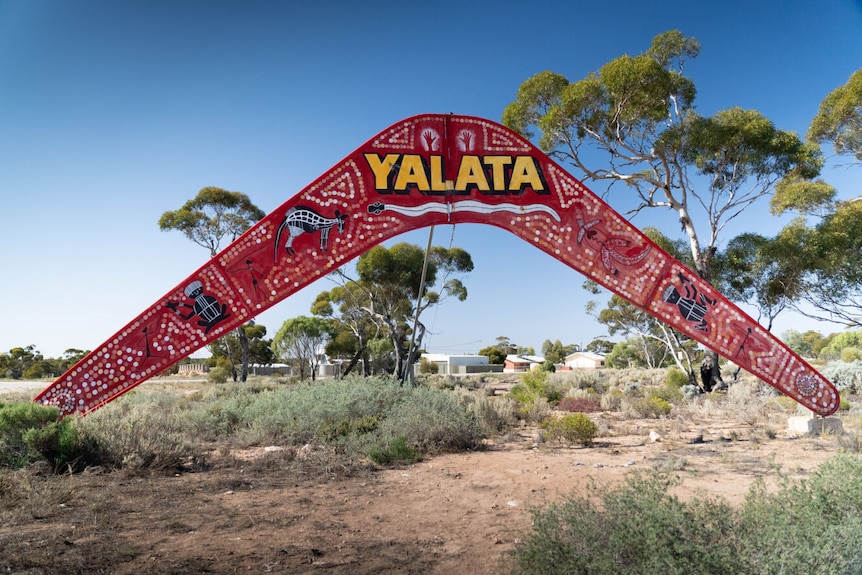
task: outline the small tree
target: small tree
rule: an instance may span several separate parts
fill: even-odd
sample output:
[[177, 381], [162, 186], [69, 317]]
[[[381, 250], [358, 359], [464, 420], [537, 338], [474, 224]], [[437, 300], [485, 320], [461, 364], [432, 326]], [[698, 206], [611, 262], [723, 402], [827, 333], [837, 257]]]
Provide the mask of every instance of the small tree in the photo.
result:
[[273, 339], [272, 348], [276, 356], [286, 361], [293, 362], [300, 372], [300, 379], [304, 380], [308, 372], [311, 376], [311, 380], [315, 380], [319, 363], [319, 354], [330, 335], [330, 324], [325, 320], [318, 317], [299, 316], [285, 321]]
[[[342, 283], [339, 287], [319, 295], [312, 308], [313, 313], [337, 320], [353, 333], [357, 345], [354, 361], [373, 348], [378, 357], [370, 362], [381, 366], [387, 362], [381, 354], [389, 351], [394, 371], [399, 374], [406, 373], [409, 341], [412, 334], [415, 349], [421, 348], [425, 330], [424, 325], [419, 321], [413, 334], [413, 323], [423, 312], [450, 297], [463, 301], [467, 296], [467, 289], [458, 277], [473, 270], [472, 256], [461, 248], [432, 247], [429, 254], [424, 287], [417, 302], [425, 259], [425, 250], [416, 245], [402, 242], [389, 247], [376, 246], [360, 256], [356, 264], [357, 278], [352, 278], [340, 270], [329, 276]], [[387, 347], [373, 340], [378, 334], [390, 340]]]

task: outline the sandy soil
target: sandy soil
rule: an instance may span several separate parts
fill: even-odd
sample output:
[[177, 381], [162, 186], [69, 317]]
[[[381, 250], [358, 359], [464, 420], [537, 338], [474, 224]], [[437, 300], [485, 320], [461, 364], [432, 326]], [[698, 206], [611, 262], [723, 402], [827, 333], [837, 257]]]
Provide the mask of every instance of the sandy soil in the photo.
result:
[[316, 475], [298, 472], [284, 452], [255, 449], [228, 455], [228, 463], [215, 464], [207, 470], [166, 477], [93, 472], [63, 477], [34, 475], [32, 470], [17, 480], [27, 483], [27, 497], [5, 498], [0, 484], [0, 572], [25, 574], [82, 573], [144, 574], [151, 573], [233, 573], [438, 574], [467, 573], [481, 575], [502, 572], [501, 561], [530, 527], [530, 511], [573, 493], [584, 493], [589, 482], [612, 486], [634, 470], [661, 469], [676, 471], [683, 480], [680, 495], [718, 496], [740, 503], [754, 478], [763, 477], [773, 485], [779, 473], [800, 478], [839, 450], [834, 438], [797, 438], [780, 431], [772, 438], [757, 439], [747, 427], [714, 420], [689, 428], [672, 422], [645, 420], [620, 423], [614, 435], [589, 448], [536, 444], [536, 431], [525, 428], [474, 452], [430, 457], [414, 465], [396, 469], [324, 469]]

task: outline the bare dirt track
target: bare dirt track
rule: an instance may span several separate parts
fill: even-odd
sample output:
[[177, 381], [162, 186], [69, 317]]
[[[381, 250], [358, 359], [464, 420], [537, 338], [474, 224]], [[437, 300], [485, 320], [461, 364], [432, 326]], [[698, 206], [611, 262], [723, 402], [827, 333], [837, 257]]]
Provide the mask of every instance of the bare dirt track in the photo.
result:
[[[732, 502], [741, 502], [753, 480], [762, 476], [773, 486], [779, 476], [802, 477], [840, 450], [834, 437], [796, 438], [783, 432], [786, 415], [774, 424], [779, 431], [757, 439], [750, 426], [717, 420], [703, 421], [694, 426], [655, 420], [616, 421], [611, 424], [612, 433], [590, 448], [536, 444], [536, 431], [527, 427], [492, 442], [480, 451], [430, 457], [414, 465], [393, 469], [323, 465], [313, 475], [296, 463], [322, 454], [255, 449], [229, 454], [215, 454], [207, 469], [170, 476], [145, 476], [95, 471], [61, 478], [26, 469], [14, 475], [15, 489], [0, 490], [0, 573], [39, 574], [104, 573], [120, 574], [217, 573], [452, 574], [480, 575], [504, 572], [505, 555], [530, 528], [530, 511], [573, 493], [585, 494], [588, 483], [611, 486], [635, 470], [660, 469], [676, 472], [682, 478], [679, 495], [720, 496]], [[653, 442], [650, 430], [661, 436]]]

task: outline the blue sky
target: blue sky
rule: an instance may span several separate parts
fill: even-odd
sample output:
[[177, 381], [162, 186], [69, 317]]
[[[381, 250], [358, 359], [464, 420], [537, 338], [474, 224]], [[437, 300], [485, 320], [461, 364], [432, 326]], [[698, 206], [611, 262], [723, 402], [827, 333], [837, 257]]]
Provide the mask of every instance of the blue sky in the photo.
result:
[[[178, 208], [206, 185], [244, 192], [266, 212], [273, 210], [375, 134], [399, 120], [420, 113], [456, 113], [498, 120], [521, 83], [535, 73], [550, 69], [576, 81], [618, 55], [643, 53], [655, 35], [675, 28], [702, 41], [702, 54], [685, 68], [698, 87], [697, 109], [704, 115], [733, 106], [757, 109], [782, 129], [804, 133], [822, 98], [862, 66], [862, 2], [846, 0], [776, 2], [760, 0], [712, 2], [669, 0], [658, 4], [632, 1], [591, 2], [534, 0], [530, 2], [445, 0], [435, 2], [363, 1], [192, 1], [0, 0], [0, 247], [0, 351], [33, 343], [45, 356], [58, 357], [66, 348], [93, 349], [205, 262], [209, 254], [179, 234], [161, 232], [156, 222], [164, 211]], [[435, 229], [436, 244], [461, 246], [472, 254], [476, 268], [465, 280], [470, 294], [465, 302], [448, 302], [423, 318], [431, 333], [426, 346], [432, 352], [475, 352], [501, 335], [538, 350], [545, 339], [585, 344], [605, 331], [585, 314], [581, 275], [504, 231], [475, 225]], [[324, 278], [258, 317], [272, 335], [287, 318], [308, 313], [314, 295], [333, 286]], [[760, 205], [723, 237], [747, 230], [773, 234], [783, 224]], [[858, 171], [832, 166], [823, 175], [846, 196], [858, 195]], [[827, 334], [840, 328], [787, 315], [778, 319], [775, 330], [815, 328]], [[670, 236], [679, 232], [672, 213], [639, 214], [634, 224], [660, 226]], [[397, 238], [425, 246], [427, 229]], [[616, 191], [606, 199], [620, 209], [626, 202]]]

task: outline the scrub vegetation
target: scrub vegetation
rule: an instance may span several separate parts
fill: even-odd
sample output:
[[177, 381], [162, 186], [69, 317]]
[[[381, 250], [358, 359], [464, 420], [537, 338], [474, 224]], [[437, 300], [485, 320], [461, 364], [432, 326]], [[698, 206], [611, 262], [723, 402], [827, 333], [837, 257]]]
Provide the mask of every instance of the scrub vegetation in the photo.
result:
[[[228, 493], [268, 476], [327, 483], [326, 492], [338, 493], [338, 485], [361, 480], [364, 487], [376, 473], [399, 469], [408, 478], [413, 467], [448, 454], [481, 452], [525, 434], [533, 434], [535, 454], [560, 450], [574, 454], [614, 452], [617, 438], [641, 435], [648, 444], [647, 429], [688, 431], [707, 421], [727, 421], [735, 427], [722, 441], [745, 442], [756, 448], [780, 435], [774, 421], [797, 413], [797, 405], [752, 378], [744, 378], [724, 393], [690, 395], [683, 391], [688, 381], [678, 370], [630, 370], [488, 374], [462, 378], [433, 374], [418, 377], [416, 386], [403, 386], [392, 377], [325, 379], [313, 383], [281, 378], [250, 378], [248, 383], [150, 382], [85, 417], [58, 418], [57, 410], [11, 396], [0, 404], [0, 522], [24, 527], [36, 517], [49, 517], [76, 499], [67, 483], [74, 477], [115, 477], [106, 484], [139, 481], [144, 485], [169, 478], [232, 475]], [[682, 474], [693, 472], [690, 460], [671, 451], [649, 469], [631, 470], [620, 484], [593, 484], [584, 494], [561, 494], [532, 509], [532, 525], [498, 551], [494, 572], [537, 573], [857, 573], [862, 566], [862, 552], [856, 543], [862, 535], [862, 464], [859, 457], [862, 416], [849, 386], [841, 411], [845, 433], [828, 438], [842, 454], [801, 480], [781, 473], [778, 488], [755, 480], [742, 504], [679, 491]], [[0, 531], [1, 567], [14, 572], [47, 565], [24, 531]], [[112, 565], [140, 562], [140, 543], [102, 548]], [[52, 555], [52, 565], [64, 572], [97, 573], [84, 564], [71, 565], [71, 555]], [[108, 506], [97, 514], [110, 530], [119, 529]]]

